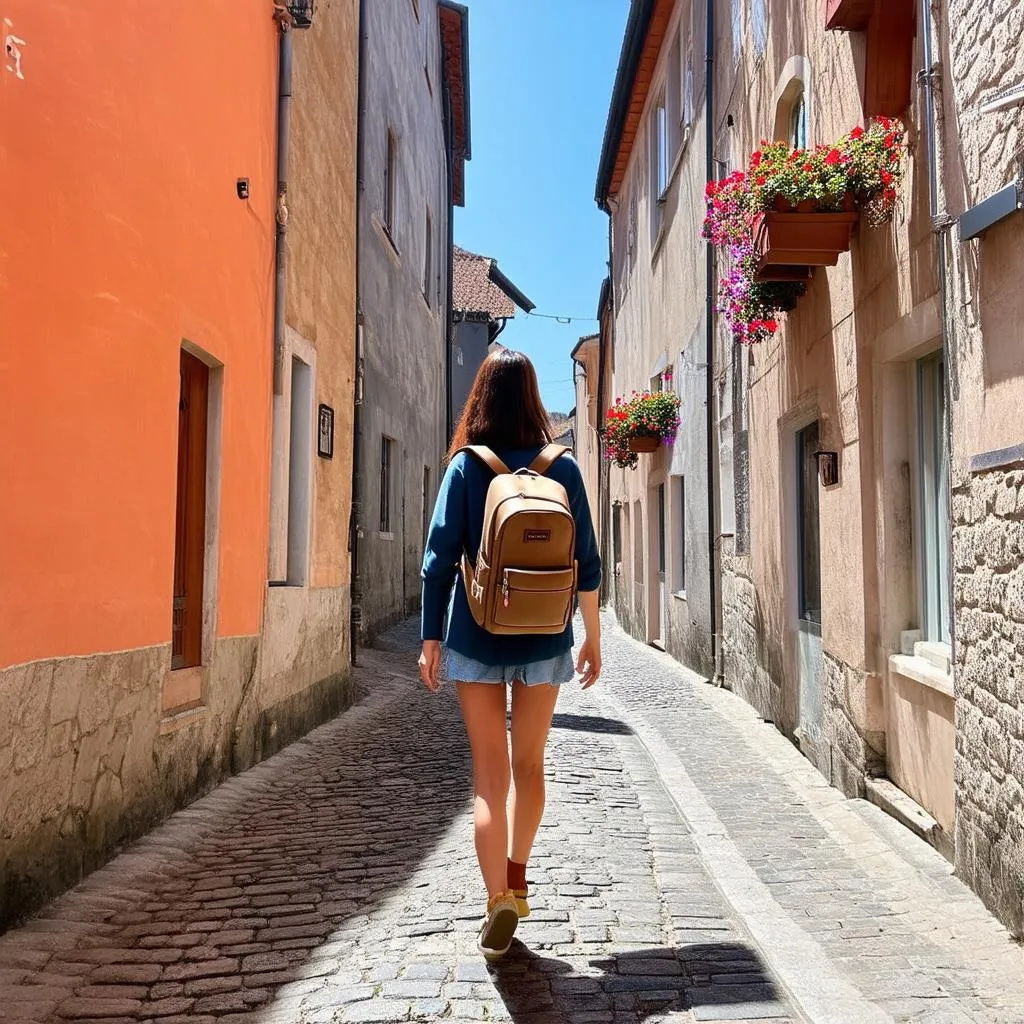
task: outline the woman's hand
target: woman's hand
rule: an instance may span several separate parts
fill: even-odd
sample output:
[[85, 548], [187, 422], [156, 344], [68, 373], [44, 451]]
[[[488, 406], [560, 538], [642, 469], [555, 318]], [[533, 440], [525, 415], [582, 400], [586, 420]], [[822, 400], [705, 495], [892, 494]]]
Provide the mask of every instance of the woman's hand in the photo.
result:
[[600, 639], [593, 641], [588, 637], [583, 643], [577, 663], [576, 670], [581, 676], [582, 688], [587, 689], [594, 685], [600, 677], [602, 666]]
[[418, 662], [421, 679], [426, 687], [432, 692], [437, 692], [440, 685], [441, 655], [441, 645], [439, 641], [433, 640], [423, 641], [421, 654]]

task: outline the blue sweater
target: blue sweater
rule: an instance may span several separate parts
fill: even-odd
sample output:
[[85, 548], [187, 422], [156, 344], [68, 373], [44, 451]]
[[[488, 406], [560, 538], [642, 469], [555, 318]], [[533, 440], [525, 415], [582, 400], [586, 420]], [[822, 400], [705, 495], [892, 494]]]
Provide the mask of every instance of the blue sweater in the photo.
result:
[[[519, 666], [556, 657], [571, 649], [574, 641], [571, 623], [563, 633], [551, 635], [494, 636], [478, 627], [469, 608], [459, 565], [464, 550], [475, 560], [482, 537], [486, 494], [494, 474], [473, 456], [461, 453], [452, 460], [442, 482], [428, 536], [422, 573], [422, 640], [443, 640], [445, 612], [449, 613], [446, 643], [450, 649], [483, 664]], [[580, 467], [570, 455], [564, 455], [552, 466], [547, 475], [565, 487], [576, 524], [576, 554], [579, 591], [597, 591], [601, 581], [601, 562]], [[529, 466], [541, 450], [537, 448], [525, 451], [499, 450], [495, 452], [512, 471]]]

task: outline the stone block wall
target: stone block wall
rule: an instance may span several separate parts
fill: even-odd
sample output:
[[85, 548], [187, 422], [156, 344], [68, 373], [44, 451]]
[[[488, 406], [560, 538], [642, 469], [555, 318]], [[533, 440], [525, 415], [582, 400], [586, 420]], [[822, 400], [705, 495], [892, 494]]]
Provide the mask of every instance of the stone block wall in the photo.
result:
[[956, 751], [955, 760], [956, 822], [955, 826], [956, 870], [1016, 935], [1024, 934], [1024, 463], [973, 475], [954, 491], [954, 599], [956, 610]]
[[778, 644], [770, 642], [760, 627], [759, 600], [755, 583], [749, 574], [749, 559], [735, 554], [735, 539], [730, 537], [722, 540], [722, 591], [724, 674], [724, 684], [753, 707], [764, 719], [784, 728], [782, 681], [783, 677], [782, 652]]

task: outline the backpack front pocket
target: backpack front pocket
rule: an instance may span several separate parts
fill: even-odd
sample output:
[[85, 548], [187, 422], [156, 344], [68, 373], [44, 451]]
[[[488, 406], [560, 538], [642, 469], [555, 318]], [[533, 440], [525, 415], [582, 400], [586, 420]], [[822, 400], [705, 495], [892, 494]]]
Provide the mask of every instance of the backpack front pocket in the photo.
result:
[[496, 627], [523, 633], [548, 633], [563, 632], [571, 617], [576, 584], [576, 568], [556, 570], [531, 570], [505, 569], [496, 584], [494, 623]]

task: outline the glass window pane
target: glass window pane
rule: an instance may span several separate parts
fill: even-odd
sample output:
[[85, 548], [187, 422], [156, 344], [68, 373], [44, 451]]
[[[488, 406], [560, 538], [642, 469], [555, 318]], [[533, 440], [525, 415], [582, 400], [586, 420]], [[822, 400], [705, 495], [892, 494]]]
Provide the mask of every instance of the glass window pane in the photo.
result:
[[814, 423], [797, 434], [798, 484], [799, 576], [799, 617], [803, 620], [821, 624], [820, 545], [819, 502], [817, 463], [814, 453], [819, 449], [819, 424]]

